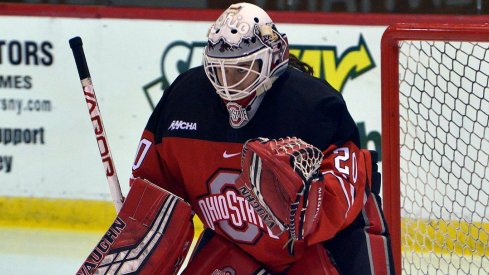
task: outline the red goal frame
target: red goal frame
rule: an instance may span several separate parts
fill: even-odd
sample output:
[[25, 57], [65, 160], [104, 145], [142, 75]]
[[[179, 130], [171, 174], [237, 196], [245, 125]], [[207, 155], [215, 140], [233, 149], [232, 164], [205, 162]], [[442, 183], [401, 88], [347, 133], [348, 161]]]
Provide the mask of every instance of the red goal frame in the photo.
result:
[[399, 42], [406, 40], [451, 41], [468, 41], [489, 42], [489, 24], [465, 24], [413, 23], [398, 23], [388, 27], [382, 36], [381, 45], [381, 82], [382, 130], [382, 163], [383, 207], [385, 216], [390, 230], [396, 273], [401, 275], [402, 269], [401, 240], [401, 220], [400, 167], [400, 143], [399, 138], [400, 134], [399, 113]]

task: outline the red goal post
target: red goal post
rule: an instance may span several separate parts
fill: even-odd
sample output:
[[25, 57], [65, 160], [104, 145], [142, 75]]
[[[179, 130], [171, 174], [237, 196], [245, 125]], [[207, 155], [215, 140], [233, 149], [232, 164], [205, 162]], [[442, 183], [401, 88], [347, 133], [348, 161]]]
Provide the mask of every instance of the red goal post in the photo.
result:
[[488, 125], [489, 107], [489, 24], [441, 24], [412, 23], [390, 25], [383, 35], [381, 43], [382, 109], [382, 161], [384, 210], [392, 237], [392, 243], [397, 273], [447, 274], [460, 269], [461, 273], [489, 274], [489, 205], [489, 160], [489, 129]]

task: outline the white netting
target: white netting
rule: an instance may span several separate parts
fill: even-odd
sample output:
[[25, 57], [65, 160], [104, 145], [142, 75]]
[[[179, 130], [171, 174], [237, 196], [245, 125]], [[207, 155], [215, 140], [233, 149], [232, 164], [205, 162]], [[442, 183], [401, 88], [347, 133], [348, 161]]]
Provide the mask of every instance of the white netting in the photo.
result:
[[489, 43], [416, 41], [403, 41], [400, 45], [399, 59], [400, 95], [399, 93], [400, 139], [401, 213], [402, 223], [401, 235], [403, 272], [407, 274], [489, 274]]
[[295, 171], [302, 177], [305, 182], [316, 176], [321, 163], [323, 158], [322, 152], [317, 148], [309, 144], [298, 138], [292, 137], [286, 137], [288, 138], [275, 140], [276, 144], [276, 153], [285, 153], [291, 157], [291, 163], [293, 166]]

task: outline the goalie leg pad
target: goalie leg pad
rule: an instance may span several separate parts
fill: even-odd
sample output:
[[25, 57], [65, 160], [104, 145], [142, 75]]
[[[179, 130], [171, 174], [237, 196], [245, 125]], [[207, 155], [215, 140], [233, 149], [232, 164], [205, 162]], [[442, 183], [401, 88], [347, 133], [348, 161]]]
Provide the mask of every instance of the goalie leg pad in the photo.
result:
[[129, 273], [146, 274], [172, 274], [177, 272], [184, 260], [192, 241], [194, 232], [192, 220], [191, 206], [180, 198], [145, 180], [135, 179], [124, 203], [114, 222], [79, 269], [77, 274], [125, 274]]

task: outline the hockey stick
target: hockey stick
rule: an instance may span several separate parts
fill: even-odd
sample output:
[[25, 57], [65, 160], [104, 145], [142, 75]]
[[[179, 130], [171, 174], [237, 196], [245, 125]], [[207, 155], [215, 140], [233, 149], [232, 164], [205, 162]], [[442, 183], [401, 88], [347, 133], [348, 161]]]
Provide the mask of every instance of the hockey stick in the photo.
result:
[[95, 134], [99, 150], [105, 170], [112, 199], [113, 199], [117, 213], [120, 211], [123, 203], [123, 198], [113, 160], [108, 143], [99, 108], [92, 82], [83, 48], [82, 39], [78, 36], [69, 40], [69, 43], [72, 50], [83, 91]]
[[181, 266], [189, 250], [194, 234], [192, 221], [193, 213], [190, 205], [182, 199], [150, 182], [139, 178], [133, 179], [131, 187], [123, 203], [123, 199], [118, 179], [108, 144], [99, 109], [83, 49], [81, 37], [74, 37], [68, 41], [72, 49], [86, 102], [109, 185], [110, 190], [117, 212], [117, 217], [76, 273], [79, 274], [174, 274]]

